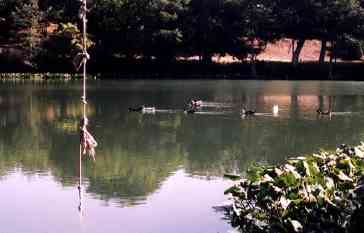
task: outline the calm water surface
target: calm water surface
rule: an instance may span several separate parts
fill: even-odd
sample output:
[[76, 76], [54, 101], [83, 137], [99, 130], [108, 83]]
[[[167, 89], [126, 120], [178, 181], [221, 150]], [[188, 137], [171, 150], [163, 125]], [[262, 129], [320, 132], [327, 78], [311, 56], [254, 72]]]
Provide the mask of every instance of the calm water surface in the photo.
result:
[[[251, 81], [94, 81], [89, 83], [88, 112], [91, 130], [100, 144], [97, 148], [96, 164], [86, 158], [83, 163], [84, 195], [82, 202], [82, 212], [78, 212], [79, 200], [77, 185], [79, 172], [78, 165], [78, 123], [80, 116], [80, 82], [21, 83], [7, 82], [0, 83], [0, 233], [93, 233], [110, 232], [145, 233], [225, 233], [232, 230], [221, 212], [216, 212], [213, 207], [222, 205], [227, 199], [222, 193], [231, 183], [221, 177], [226, 172], [244, 172], [249, 165], [255, 162], [276, 163], [288, 157], [314, 152], [320, 149], [333, 149], [340, 143], [357, 144], [364, 139], [364, 82], [321, 82]], [[208, 105], [200, 110], [198, 114], [184, 115], [182, 109], [190, 97], [200, 98]], [[153, 114], [129, 113], [126, 108], [143, 104], [156, 107], [160, 110]], [[243, 120], [239, 114], [242, 105], [264, 114]], [[330, 105], [335, 113], [331, 119], [327, 117], [318, 118], [315, 112], [317, 108], [327, 109]], [[276, 103], [280, 108], [279, 116], [274, 117], [269, 113]]]

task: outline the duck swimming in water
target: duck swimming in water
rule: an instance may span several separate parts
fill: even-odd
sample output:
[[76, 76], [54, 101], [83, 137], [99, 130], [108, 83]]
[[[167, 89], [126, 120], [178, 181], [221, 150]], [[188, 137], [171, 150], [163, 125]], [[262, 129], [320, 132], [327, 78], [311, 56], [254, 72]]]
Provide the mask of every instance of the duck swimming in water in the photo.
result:
[[142, 113], [155, 113], [156, 112], [156, 108], [154, 107], [147, 107], [143, 106], [142, 111]]
[[202, 105], [202, 100], [198, 100], [192, 99], [189, 103], [190, 106], [194, 108], [199, 107], [203, 106]]
[[186, 114], [193, 114], [197, 111], [196, 110], [195, 108], [188, 108], [190, 109], [185, 109], [184, 112]]
[[255, 114], [257, 112], [254, 110], [247, 110], [244, 108], [242, 108], [241, 115], [246, 116], [251, 116]]
[[155, 113], [156, 109], [155, 107], [146, 107], [143, 105], [139, 107], [133, 108], [134, 107], [130, 107], [128, 108], [129, 112], [135, 112], [150, 113]]
[[317, 109], [316, 111], [318, 115], [327, 115], [331, 116], [332, 112], [330, 110], [326, 111], [322, 111], [321, 109]]
[[141, 112], [143, 110], [143, 106], [139, 106], [141, 107], [135, 107], [137, 108], [130, 107], [128, 108], [129, 112]]
[[279, 110], [279, 109], [278, 105], [274, 105], [272, 109], [273, 116], [278, 116]]

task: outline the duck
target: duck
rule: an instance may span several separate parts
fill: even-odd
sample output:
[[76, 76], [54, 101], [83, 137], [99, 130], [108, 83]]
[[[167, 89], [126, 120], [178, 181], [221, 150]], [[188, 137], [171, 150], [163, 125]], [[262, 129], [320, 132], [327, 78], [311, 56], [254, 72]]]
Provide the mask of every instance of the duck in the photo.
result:
[[191, 107], [201, 107], [202, 105], [203, 100], [202, 102], [202, 100], [198, 100], [192, 99], [189, 104]]
[[243, 107], [241, 114], [244, 116], [251, 116], [255, 114], [257, 112], [254, 110], [247, 110], [244, 108]]
[[156, 108], [154, 107], [148, 107], [142, 106], [142, 113], [155, 113], [156, 112]]
[[317, 109], [316, 111], [318, 115], [330, 115], [331, 117], [332, 112], [330, 110], [326, 111], [322, 111], [321, 109]]
[[134, 107], [129, 107], [128, 110], [130, 112], [141, 112], [143, 110], [143, 106], [139, 106], [141, 107], [132, 108]]
[[279, 112], [279, 108], [278, 105], [274, 105], [272, 109], [273, 116], [277, 116]]
[[187, 114], [193, 114], [197, 111], [196, 110], [195, 108], [190, 108], [188, 109], [184, 109], [184, 113]]
[[156, 112], [156, 108], [154, 107], [146, 107], [143, 105], [139, 107], [133, 108], [134, 107], [130, 107], [128, 108], [129, 112], [135, 112], [150, 113], [154, 113]]

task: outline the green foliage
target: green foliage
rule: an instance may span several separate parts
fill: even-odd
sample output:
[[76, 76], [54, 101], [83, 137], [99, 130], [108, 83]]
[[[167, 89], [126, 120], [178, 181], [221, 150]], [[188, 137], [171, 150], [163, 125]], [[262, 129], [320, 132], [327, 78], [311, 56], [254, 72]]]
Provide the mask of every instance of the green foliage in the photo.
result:
[[336, 57], [342, 58], [348, 60], [358, 60], [362, 58], [363, 54], [363, 41], [361, 41], [352, 37], [348, 36], [344, 36], [338, 41], [336, 50], [332, 52], [334, 53]]
[[[47, 40], [43, 41], [42, 48], [40, 52], [37, 57], [40, 67], [44, 66], [55, 65], [59, 67], [63, 67], [63, 69], [72, 70], [73, 63], [72, 62], [76, 55], [82, 51], [82, 36], [80, 31], [77, 26], [71, 23], [61, 23], [55, 33], [48, 38]], [[88, 48], [92, 47], [95, 44], [90, 40], [90, 36], [88, 36], [87, 43]]]
[[184, 19], [183, 29], [182, 29], [185, 41], [185, 45], [190, 48], [192, 55], [196, 54], [202, 57], [203, 60], [207, 63], [211, 62], [211, 58], [214, 53], [220, 52], [219, 50], [224, 33], [223, 32], [222, 18], [221, 17], [223, 6], [224, 0], [191, 0], [188, 4], [185, 12]]
[[225, 192], [232, 195], [233, 204], [230, 216], [233, 225], [239, 226], [243, 232], [347, 232], [351, 220], [351, 216], [361, 205], [358, 191], [361, 187], [364, 165], [364, 144], [353, 148], [343, 145], [339, 147], [335, 153], [323, 152], [309, 156], [288, 159], [285, 163], [274, 167], [256, 166], [249, 170], [247, 179], [242, 179]]
[[78, 19], [78, 14], [80, 5], [80, 1], [68, 0], [39, 0], [39, 7], [45, 14], [47, 20], [53, 22], [61, 23], [70, 22], [75, 23]]
[[[347, 59], [358, 59], [362, 56], [361, 45], [364, 35], [364, 10], [360, 0], [305, 0], [301, 1], [283, 0], [158, 0], [95, 0], [88, 2], [89, 9], [88, 16], [88, 29], [95, 42], [94, 49], [90, 53], [100, 66], [105, 62], [126, 60], [133, 61], [137, 59], [156, 60], [170, 63], [179, 57], [190, 56], [198, 56], [206, 63], [212, 62], [212, 56], [229, 54], [240, 60], [249, 59], [254, 63], [257, 55], [263, 51], [268, 43], [283, 38], [290, 38], [298, 43], [291, 59], [298, 64], [300, 51], [306, 39], [317, 39], [329, 43], [330, 54]], [[9, 43], [24, 49], [26, 60], [43, 65], [44, 61], [34, 59], [47, 52], [47, 47], [62, 54], [70, 54], [64, 43], [55, 38], [60, 36], [58, 32], [46, 31], [49, 23], [60, 25], [70, 23], [76, 26], [79, 21], [79, 12], [80, 2], [68, 0], [0, 0], [0, 43]], [[55, 52], [51, 52], [47, 60], [54, 62], [57, 67], [58, 56]], [[41, 24], [44, 36], [40, 37]]]
[[[178, 27], [179, 23], [179, 15], [182, 8], [181, 1], [164, 1], [160, 0], [154, 1], [141, 0], [123, 1], [114, 1], [96, 0], [90, 13], [90, 18], [89, 22], [90, 30], [95, 36], [97, 43], [95, 52], [100, 55], [109, 57], [134, 58], [141, 57], [147, 59], [155, 58], [169, 61], [174, 59], [181, 43], [182, 39], [182, 35]], [[111, 17], [105, 17], [106, 14]]]

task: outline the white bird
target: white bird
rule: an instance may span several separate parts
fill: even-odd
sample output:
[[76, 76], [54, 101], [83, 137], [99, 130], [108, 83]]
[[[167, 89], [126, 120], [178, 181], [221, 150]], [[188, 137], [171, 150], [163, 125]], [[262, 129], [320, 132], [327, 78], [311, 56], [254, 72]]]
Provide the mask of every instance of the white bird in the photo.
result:
[[273, 116], [278, 116], [279, 110], [279, 109], [278, 105], [274, 105], [272, 109]]
[[142, 113], [155, 113], [156, 112], [156, 108], [154, 107], [148, 107], [142, 106]]

